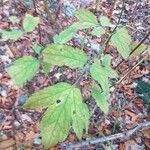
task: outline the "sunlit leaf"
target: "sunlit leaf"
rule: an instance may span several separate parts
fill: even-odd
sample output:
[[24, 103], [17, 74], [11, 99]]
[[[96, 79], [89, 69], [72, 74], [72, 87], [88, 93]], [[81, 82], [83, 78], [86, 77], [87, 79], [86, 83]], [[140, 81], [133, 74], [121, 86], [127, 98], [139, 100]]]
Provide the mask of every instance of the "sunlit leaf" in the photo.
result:
[[32, 15], [28, 14], [27, 13], [23, 21], [23, 27], [26, 33], [27, 32], [31, 32], [36, 28], [40, 21], [39, 17], [33, 17]]
[[[81, 100], [82, 98], [79, 90], [75, 89], [75, 91], [71, 94], [73, 94], [74, 100], [72, 107], [72, 125], [75, 132], [78, 138], [81, 139], [83, 133], [83, 129], [86, 129], [87, 132], [89, 119], [90, 118], [89, 113], [89, 111], [87, 107]], [[80, 99], [80, 101], [78, 100], [76, 99]]]
[[95, 24], [97, 24], [97, 20], [95, 15], [91, 12], [85, 9], [79, 9], [76, 13], [76, 15], [75, 15], [78, 19], [79, 21], [84, 22], [89, 22]]
[[61, 32], [57, 35], [56, 35], [53, 37], [54, 41], [54, 43], [63, 44], [67, 42], [73, 38], [77, 31], [77, 29], [70, 26], [70, 27]]
[[125, 60], [127, 60], [131, 51], [131, 44], [132, 40], [130, 34], [129, 36], [128, 32], [126, 28], [119, 28], [115, 31], [117, 32], [113, 34], [111, 38], [111, 41], [113, 45], [114, 46], [116, 47], [118, 51]]
[[105, 69], [106, 68], [101, 65], [99, 60], [97, 59], [95, 59], [94, 62], [91, 67], [90, 71], [91, 75], [94, 80], [98, 81], [98, 82], [101, 86], [103, 91], [104, 90], [108, 90], [109, 88], [109, 84], [108, 75], [105, 70]]
[[58, 105], [55, 107], [51, 109], [49, 109], [44, 116], [41, 121], [40, 126], [42, 141], [43, 144], [45, 149], [49, 149], [51, 147], [55, 146], [57, 143], [62, 142], [66, 139], [69, 133], [69, 132], [71, 125], [71, 121], [70, 108], [67, 102], [61, 105]]
[[40, 126], [43, 145], [44, 145], [45, 149], [47, 149], [51, 147], [56, 145], [58, 142], [62, 142], [68, 136], [71, 125], [77, 135], [80, 139], [83, 133], [84, 129], [87, 129], [89, 121], [89, 112], [87, 106], [83, 103], [80, 90], [71, 85], [67, 83], [62, 83], [57, 84], [53, 86], [48, 87], [32, 95], [24, 106], [24, 108], [43, 108], [49, 107], [41, 121]]
[[0, 39], [0, 41], [14, 40], [18, 40], [23, 34], [22, 31], [14, 29], [13, 30], [7, 31], [3, 31], [2, 34], [2, 39]]
[[87, 60], [87, 57], [85, 53], [79, 49], [78, 48], [74, 48], [70, 46], [65, 45], [51, 44], [52, 45], [48, 45], [48, 46], [43, 52], [44, 57], [44, 61], [53, 65], [64, 66], [62, 65], [69, 66], [71, 68], [76, 68], [81, 67], [86, 64]]
[[55, 103], [57, 99], [58, 100], [64, 99], [62, 98], [66, 96], [66, 92], [67, 94], [69, 89], [70, 91], [71, 86], [65, 83], [58, 83], [60, 84], [56, 84], [56, 85], [45, 88], [31, 95], [27, 102], [25, 103], [23, 107], [26, 108], [34, 109], [35, 108], [46, 108]]
[[95, 99], [96, 103], [101, 110], [106, 114], [108, 114], [109, 109], [109, 105], [108, 101], [109, 97], [109, 92], [105, 92], [105, 91], [102, 92], [100, 88], [97, 84], [95, 84], [92, 89], [92, 97]]
[[93, 23], [85, 22], [77, 22], [75, 23], [63, 31], [59, 33], [60, 34], [54, 36], [54, 43], [61, 44], [63, 44], [67, 42], [72, 39], [79, 30], [81, 30], [95, 26]]
[[40, 63], [39, 62], [37, 59], [31, 56], [25, 56], [21, 58], [15, 61], [14, 61], [12, 65], [6, 69], [6, 70], [14, 82], [17, 86], [22, 87], [26, 82], [27, 81], [31, 80], [38, 70], [39, 68]]

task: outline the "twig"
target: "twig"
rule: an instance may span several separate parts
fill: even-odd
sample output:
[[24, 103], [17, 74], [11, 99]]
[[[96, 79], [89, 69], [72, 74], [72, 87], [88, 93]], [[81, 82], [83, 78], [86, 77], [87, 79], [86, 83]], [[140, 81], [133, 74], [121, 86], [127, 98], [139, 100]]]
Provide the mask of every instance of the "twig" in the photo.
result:
[[45, 8], [45, 10], [48, 16], [48, 19], [52, 25], [52, 27], [54, 27], [55, 21], [55, 20], [52, 16], [52, 12], [50, 10], [46, 1], [47, 0], [43, 0]]
[[66, 150], [72, 150], [76, 148], [77, 148], [81, 147], [80, 148], [84, 146], [87, 146], [100, 143], [111, 141], [118, 139], [123, 139], [127, 140], [128, 139], [137, 132], [137, 131], [142, 129], [146, 127], [150, 127], [150, 122], [144, 122], [146, 123], [141, 123], [136, 126], [135, 128], [125, 131], [121, 133], [119, 133], [112, 135], [104, 137], [100, 137], [93, 140], [85, 141], [74, 144], [71, 144], [66, 146]]
[[[38, 24], [39, 37], [39, 44], [42, 44], [42, 38], [41, 31], [40, 24]], [[38, 14], [37, 11], [36, 7], [36, 3], [35, 0], [32, 0], [35, 12], [36, 16]]]
[[[140, 64], [149, 56], [147, 55], [145, 55], [140, 61], [129, 70], [128, 70], [125, 74], [117, 83], [117, 85], [121, 83], [127, 76], [130, 72], [131, 72]], [[145, 53], [147, 52], [146, 50]]]
[[149, 37], [150, 33], [150, 30], [147, 34], [139, 43], [131, 52], [130, 55], [134, 53], [136, 50], [137, 49], [142, 45], [140, 44], [143, 44], [145, 40]]

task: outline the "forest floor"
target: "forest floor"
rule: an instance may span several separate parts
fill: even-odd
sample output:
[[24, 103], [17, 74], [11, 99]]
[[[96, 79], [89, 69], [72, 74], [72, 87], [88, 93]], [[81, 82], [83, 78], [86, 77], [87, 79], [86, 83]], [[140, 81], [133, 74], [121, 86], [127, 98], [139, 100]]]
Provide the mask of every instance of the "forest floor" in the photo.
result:
[[[66, 27], [72, 24], [75, 20], [74, 15], [76, 10], [83, 7], [93, 12], [97, 17], [101, 15], [106, 15], [117, 22], [122, 6], [122, 0], [101, 0], [98, 5], [94, 0], [47, 0], [48, 4], [46, 7], [42, 0], [37, 0], [34, 6], [30, 0], [0, 0], [0, 34], [3, 30], [21, 27], [22, 25], [22, 21], [26, 13], [39, 16], [40, 18], [40, 24], [36, 30], [30, 34], [22, 37], [15, 42], [9, 41], [0, 43], [0, 150], [11, 150], [15, 149], [22, 150], [29, 150], [33, 149], [38, 150], [43, 150], [39, 129], [39, 122], [43, 113], [42, 110], [35, 111], [22, 109], [21, 107], [32, 93], [38, 90], [61, 81], [65, 81], [68, 80], [71, 84], [76, 80], [74, 71], [68, 68], [64, 68], [63, 71], [57, 67], [53, 67], [47, 77], [45, 76], [43, 70], [40, 70], [37, 75], [22, 88], [16, 87], [5, 70], [14, 60], [25, 55], [35, 55], [31, 45], [33, 41], [40, 44], [45, 45], [52, 42], [52, 38]], [[91, 81], [85, 74], [82, 78], [78, 86], [82, 87], [82, 91], [85, 102], [89, 105], [93, 115], [90, 120], [88, 135], [83, 141], [90, 139], [95, 139], [102, 136], [108, 136], [123, 132], [134, 128], [141, 123], [145, 123], [150, 121], [150, 60], [146, 60], [132, 70], [114, 90], [113, 87], [110, 99], [110, 107], [109, 114], [105, 116], [91, 99], [90, 94]], [[124, 12], [121, 19], [121, 23], [128, 29], [134, 40], [141, 41], [150, 30], [150, 4], [149, 0], [127, 0]], [[77, 148], [82, 150], [150, 150], [150, 128], [147, 127], [139, 130], [129, 137], [117, 139], [112, 141], [85, 146]], [[125, 62], [116, 50], [109, 46], [107, 52], [113, 57], [111, 62], [112, 68], [115, 68], [120, 75], [120, 79], [129, 70], [137, 64], [141, 60], [142, 56], [138, 56], [131, 60]], [[100, 38], [91, 38], [87, 36], [87, 41], [84, 47], [85, 51], [93, 50], [97, 50], [104, 40]], [[79, 142], [74, 133], [71, 133], [63, 144], [59, 144], [51, 150], [66, 149], [65, 145]], [[80, 31], [79, 34], [71, 41], [74, 46], [78, 46], [84, 34]], [[16, 16], [20, 19], [18, 23], [12, 23], [9, 18], [11, 16]], [[150, 46], [150, 36], [148, 36], [144, 43]], [[45, 10], [47, 6], [52, 11], [50, 12]], [[51, 12], [51, 18], [49, 15]]]

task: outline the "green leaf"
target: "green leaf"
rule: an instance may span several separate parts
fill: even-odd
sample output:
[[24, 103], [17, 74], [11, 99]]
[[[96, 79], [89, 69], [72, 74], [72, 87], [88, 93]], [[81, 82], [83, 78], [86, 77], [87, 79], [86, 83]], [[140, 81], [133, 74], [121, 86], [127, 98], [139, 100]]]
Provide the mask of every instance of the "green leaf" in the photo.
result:
[[122, 56], [125, 60], [127, 60], [131, 51], [131, 44], [132, 40], [130, 35], [128, 34], [128, 30], [125, 28], [118, 28], [116, 31], [116, 33], [112, 35], [111, 40], [111, 41], [113, 45], [114, 46], [116, 47], [118, 51]]
[[2, 34], [2, 39], [0, 41], [14, 40], [17, 40], [23, 35], [22, 31], [14, 29], [15, 30], [7, 31], [3, 31]]
[[33, 44], [32, 47], [34, 51], [38, 54], [40, 54], [40, 53], [43, 48], [43, 46], [37, 44]]
[[95, 99], [96, 103], [101, 110], [106, 114], [108, 114], [109, 110], [109, 105], [108, 101], [109, 97], [109, 92], [104, 92], [106, 91], [102, 92], [101, 91], [100, 87], [96, 84], [95, 84], [92, 89], [92, 97]]
[[14, 61], [12, 65], [6, 69], [6, 70], [10, 76], [17, 86], [21, 87], [27, 82], [25, 81], [31, 80], [36, 73], [39, 68], [40, 63], [39, 62], [37, 59], [31, 56], [25, 56], [21, 58], [15, 61]]
[[82, 135], [85, 128], [86, 129], [87, 129], [89, 121], [89, 112], [87, 106], [83, 103], [80, 90], [71, 85], [67, 83], [61, 83], [57, 84], [53, 86], [48, 87], [32, 95], [29, 99], [24, 106], [24, 108], [44, 108], [49, 107], [41, 121], [40, 126], [42, 139], [45, 149], [47, 149], [50, 147], [55, 146], [58, 142], [62, 142], [68, 136], [71, 125], [72, 125], [75, 132], [80, 139]]
[[50, 45], [43, 51], [44, 61], [53, 65], [63, 66], [64, 65], [69, 66], [71, 68], [76, 68], [81, 67], [86, 64], [87, 60], [87, 57], [85, 53], [79, 49], [78, 48], [74, 48], [70, 46], [64, 45], [52, 44]]
[[98, 59], [95, 59], [94, 62], [91, 67], [90, 71], [91, 75], [94, 80], [98, 81], [98, 82], [101, 86], [103, 90], [107, 90], [108, 92], [109, 88], [109, 84], [108, 75], [105, 70], [105, 67], [101, 65]]
[[75, 34], [76, 34], [77, 30], [77, 29], [72, 27], [71, 25], [70, 27], [60, 33], [61, 34], [56, 35], [53, 37], [54, 43], [61, 44], [63, 44], [67, 42], [72, 39]]
[[44, 61], [44, 64], [43, 69], [46, 75], [48, 75], [48, 72], [49, 74], [51, 67], [52, 69], [52, 64]]
[[93, 35], [99, 37], [103, 34], [105, 33], [105, 29], [102, 27], [95, 27], [92, 32]]
[[32, 95], [24, 105], [23, 107], [26, 108], [34, 109], [35, 108], [46, 108], [53, 104], [58, 100], [64, 99], [64, 98], [68, 92], [68, 89], [70, 92], [71, 85], [64, 83], [58, 83], [60, 84], [56, 84], [56, 85], [45, 88], [44, 89], [37, 92]]
[[63, 44], [67, 42], [72, 39], [79, 30], [81, 30], [95, 26], [93, 23], [85, 22], [77, 22], [75, 23], [60, 33], [61, 34], [55, 35], [53, 39], [54, 39], [54, 43], [61, 44]]
[[103, 16], [100, 18], [100, 22], [102, 26], [109, 26], [110, 24], [110, 20], [107, 16]]
[[19, 23], [20, 20], [19, 19], [17, 16], [10, 16], [9, 19], [12, 23]]
[[42, 143], [43, 143], [45, 149], [49, 149], [49, 148], [54, 146], [59, 142], [63, 142], [67, 137], [68, 136], [71, 124], [71, 118], [69, 110], [70, 110], [68, 103], [67, 102], [62, 105], [59, 105], [53, 108], [46, 112], [46, 113], [42, 119], [41, 124], [40, 122], [40, 127], [42, 139]]
[[111, 59], [112, 57], [108, 54], [106, 55], [104, 55], [102, 63], [102, 66], [105, 68], [103, 68], [108, 77], [113, 78], [119, 77], [118, 76], [118, 75], [116, 71], [111, 68]]
[[79, 21], [84, 22], [89, 22], [95, 24], [99, 23], [97, 21], [97, 20], [96, 16], [91, 12], [85, 9], [79, 9], [76, 13], [76, 15], [75, 15], [78, 19]]
[[31, 32], [36, 28], [40, 21], [39, 17], [33, 17], [32, 15], [28, 14], [27, 13], [23, 21], [23, 27], [26, 33], [27, 32]]
[[[72, 107], [72, 125], [75, 132], [78, 138], [81, 139], [83, 133], [83, 129], [86, 129], [87, 132], [88, 128], [88, 123], [90, 118], [89, 113], [89, 111], [86, 105], [82, 102], [82, 98], [79, 90], [78, 89], [74, 89], [76, 90], [72, 93], [74, 95], [72, 95], [74, 99]], [[80, 101], [78, 100], [76, 99], [80, 99]]]
[[[141, 44], [129, 57], [130, 59], [139, 55], [143, 52], [144, 52], [147, 46], [148, 45]], [[131, 47], [132, 51], [139, 43], [138, 42], [134, 42], [132, 45], [132, 49]]]

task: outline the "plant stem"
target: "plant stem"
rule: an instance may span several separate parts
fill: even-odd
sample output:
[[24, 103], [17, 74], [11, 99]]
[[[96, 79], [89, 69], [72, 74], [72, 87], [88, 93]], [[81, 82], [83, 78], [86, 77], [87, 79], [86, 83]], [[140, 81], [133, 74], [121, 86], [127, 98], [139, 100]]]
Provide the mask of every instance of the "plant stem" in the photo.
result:
[[55, 23], [55, 20], [52, 16], [52, 14], [50, 10], [46, 1], [47, 0], [43, 0], [45, 6], [45, 10], [48, 16], [48, 20], [49, 20], [51, 24], [52, 22], [52, 29]]
[[134, 53], [144, 42], [149, 36], [150, 34], [150, 30], [147, 34], [139, 43], [130, 53], [130, 55]]
[[[42, 44], [42, 38], [41, 31], [40, 24], [38, 24], [38, 28], [39, 36], [39, 44]], [[36, 16], [38, 14], [37, 11], [36, 7], [36, 3], [35, 0], [32, 0], [35, 12]]]
[[121, 12], [117, 23], [111, 34], [108, 38], [108, 41], [107, 39], [105, 46], [106, 44], [105, 49], [104, 51], [106, 51], [107, 48], [112, 36], [118, 27], [118, 26], [120, 23], [121, 19], [125, 6], [125, 1], [123, 0], [123, 2]]
[[[132, 71], [140, 64], [149, 56], [147, 55], [145, 55], [140, 61], [129, 70], [128, 70], [125, 74], [117, 83], [117, 85], [121, 83], [127, 76], [131, 71]], [[146, 50], [146, 52], [147, 52], [147, 51]]]
[[[148, 37], [150, 34], [150, 30], [146, 35], [139, 43], [130, 53], [130, 55], [138, 49], [144, 42]], [[120, 63], [121, 65], [124, 61], [124, 59], [114, 68], [115, 70], [119, 65], [120, 67]]]

